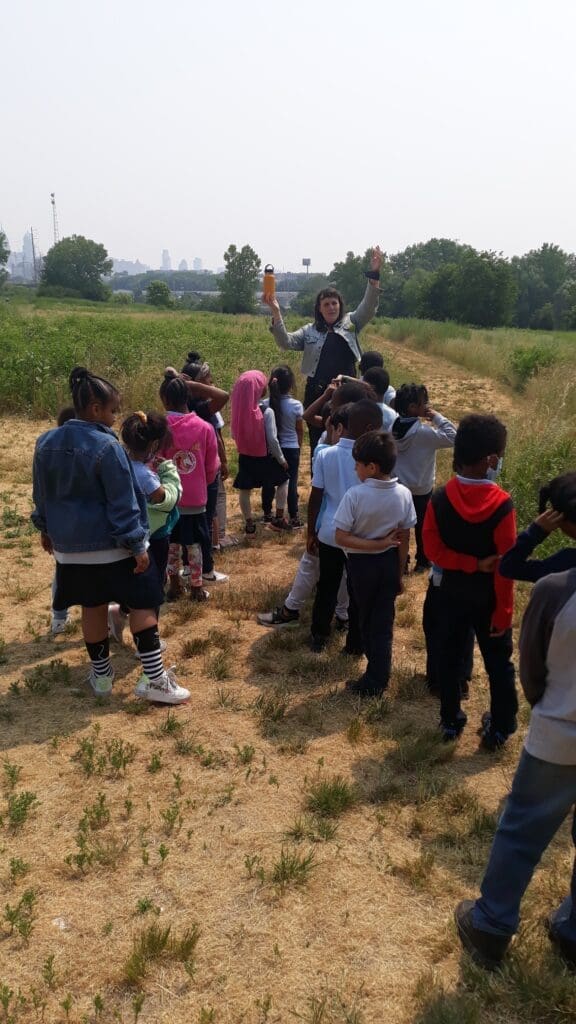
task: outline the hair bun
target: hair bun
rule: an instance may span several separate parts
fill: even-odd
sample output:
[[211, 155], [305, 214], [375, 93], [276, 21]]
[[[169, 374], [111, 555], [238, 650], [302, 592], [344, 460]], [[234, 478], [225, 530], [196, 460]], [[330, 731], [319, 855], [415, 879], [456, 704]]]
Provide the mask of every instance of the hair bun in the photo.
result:
[[193, 363], [201, 363], [202, 359], [201, 355], [195, 351], [190, 351], [187, 356], [187, 361]]
[[179, 375], [177, 371], [171, 367], [167, 367], [164, 372], [164, 380], [171, 380], [177, 378]]

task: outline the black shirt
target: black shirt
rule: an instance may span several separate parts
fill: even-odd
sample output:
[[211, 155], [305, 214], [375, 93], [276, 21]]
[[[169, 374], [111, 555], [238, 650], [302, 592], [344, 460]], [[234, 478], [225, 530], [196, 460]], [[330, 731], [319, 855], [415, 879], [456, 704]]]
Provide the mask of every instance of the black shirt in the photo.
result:
[[321, 383], [326, 386], [339, 374], [356, 377], [356, 361], [354, 355], [345, 339], [331, 330], [326, 336], [315, 373], [312, 379], [315, 383]]

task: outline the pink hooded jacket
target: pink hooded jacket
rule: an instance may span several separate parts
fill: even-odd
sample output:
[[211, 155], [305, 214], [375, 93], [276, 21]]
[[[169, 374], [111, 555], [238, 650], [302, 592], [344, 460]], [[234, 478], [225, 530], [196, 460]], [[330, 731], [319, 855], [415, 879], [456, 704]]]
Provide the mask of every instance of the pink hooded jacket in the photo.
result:
[[172, 443], [162, 451], [164, 458], [172, 459], [178, 470], [182, 485], [182, 496], [179, 502], [179, 507], [203, 507], [207, 502], [207, 485], [213, 482], [220, 467], [215, 430], [211, 424], [203, 420], [193, 412], [182, 414], [167, 412], [167, 418], [172, 436]]
[[263, 414], [259, 404], [267, 384], [267, 378], [263, 372], [256, 370], [252, 370], [242, 373], [235, 383], [231, 395], [231, 434], [236, 443], [239, 454], [258, 457], [267, 456], [267, 447]]

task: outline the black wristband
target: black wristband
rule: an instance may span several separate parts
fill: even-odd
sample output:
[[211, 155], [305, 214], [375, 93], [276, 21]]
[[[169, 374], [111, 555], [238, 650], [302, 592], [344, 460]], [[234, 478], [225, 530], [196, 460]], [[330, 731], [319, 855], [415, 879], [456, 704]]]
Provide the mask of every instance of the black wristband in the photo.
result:
[[379, 281], [380, 279], [380, 270], [369, 270], [364, 272], [365, 277], [370, 280]]

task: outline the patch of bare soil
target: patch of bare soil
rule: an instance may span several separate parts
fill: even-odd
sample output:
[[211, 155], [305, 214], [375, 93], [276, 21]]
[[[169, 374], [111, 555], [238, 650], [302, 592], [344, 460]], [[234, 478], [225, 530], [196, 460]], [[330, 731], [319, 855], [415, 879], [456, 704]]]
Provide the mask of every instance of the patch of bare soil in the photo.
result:
[[[470, 725], [451, 761], [430, 736], [438, 709], [423, 687], [425, 656], [420, 620], [425, 579], [410, 577], [398, 604], [393, 688], [390, 700], [365, 706], [343, 695], [343, 684], [358, 668], [341, 654], [342, 637], [335, 636], [327, 653], [316, 657], [306, 649], [308, 612], [299, 628], [275, 633], [258, 626], [255, 612], [279, 603], [290, 586], [303, 545], [302, 532], [281, 538], [260, 527], [256, 540], [218, 556], [216, 567], [230, 573], [230, 583], [212, 587], [209, 604], [195, 607], [185, 600], [163, 607], [160, 626], [179, 680], [193, 691], [189, 704], [172, 711], [141, 706], [132, 693], [140, 671], [130, 641], [113, 651], [117, 680], [110, 700], [96, 702], [84, 683], [87, 661], [75, 609], [70, 633], [53, 639], [48, 632], [52, 563], [27, 527], [33, 443], [46, 424], [4, 419], [1, 432], [0, 627], [0, 737], [3, 753], [0, 842], [0, 906], [17, 907], [26, 892], [33, 892], [28, 935], [25, 902], [15, 923], [0, 921], [0, 979], [27, 998], [16, 1020], [122, 1020], [174, 1024], [307, 1021], [405, 1024], [414, 1018], [412, 995], [417, 978], [432, 967], [447, 984], [458, 978], [459, 950], [449, 922], [454, 902], [475, 891], [489, 847], [489, 830], [478, 838], [462, 818], [462, 837], [454, 836], [455, 810], [446, 793], [466, 787], [485, 811], [494, 813], [507, 790], [521, 741], [496, 758], [479, 753], [475, 729], [487, 704], [487, 684], [478, 663], [468, 708]], [[442, 410], [507, 409], [508, 399], [491, 384], [386, 342], [397, 365], [418, 370]], [[179, 958], [176, 945], [144, 958], [135, 982], [126, 965], [135, 941], [154, 924], [180, 939], [196, 923], [201, 932], [194, 952]], [[230, 497], [232, 532], [241, 530], [234, 493]], [[343, 812], [335, 794], [341, 784], [352, 797]], [[24, 791], [37, 797], [24, 812], [16, 800]], [[310, 797], [323, 792], [320, 812], [307, 809]], [[44, 1019], [33, 1006], [34, 1000], [46, 1003]], [[442, 475], [450, 471], [446, 453], [440, 458]]]

